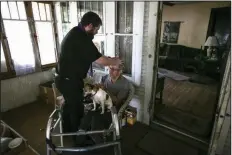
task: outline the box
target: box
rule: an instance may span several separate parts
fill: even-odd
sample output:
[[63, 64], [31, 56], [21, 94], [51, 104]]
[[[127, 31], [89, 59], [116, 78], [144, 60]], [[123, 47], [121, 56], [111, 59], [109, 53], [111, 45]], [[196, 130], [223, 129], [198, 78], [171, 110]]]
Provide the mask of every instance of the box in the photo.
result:
[[39, 99], [40, 99], [47, 104], [55, 104], [54, 101], [55, 103], [54, 99], [54, 95], [53, 91], [52, 86], [53, 81], [50, 81], [39, 85]]

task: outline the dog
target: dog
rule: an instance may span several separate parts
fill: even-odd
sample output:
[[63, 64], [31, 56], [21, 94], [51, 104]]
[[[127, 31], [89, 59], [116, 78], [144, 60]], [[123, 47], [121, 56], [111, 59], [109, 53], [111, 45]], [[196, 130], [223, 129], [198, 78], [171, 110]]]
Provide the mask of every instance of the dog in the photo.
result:
[[84, 89], [84, 96], [88, 96], [90, 93], [92, 96], [93, 102], [93, 106], [94, 106], [92, 110], [92, 111], [96, 111], [96, 105], [99, 104], [100, 104], [100, 105], [102, 109], [101, 114], [104, 114], [105, 110], [105, 106], [107, 106], [107, 109], [110, 110], [113, 105], [112, 99], [111, 98], [105, 90], [103, 90], [103, 88], [99, 85], [85, 84]]

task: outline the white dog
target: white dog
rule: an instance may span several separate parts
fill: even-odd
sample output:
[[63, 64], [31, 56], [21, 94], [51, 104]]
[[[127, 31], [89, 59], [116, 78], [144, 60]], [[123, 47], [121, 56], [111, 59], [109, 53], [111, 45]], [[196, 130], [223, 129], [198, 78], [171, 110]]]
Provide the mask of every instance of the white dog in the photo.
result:
[[100, 104], [100, 105], [102, 109], [101, 114], [104, 114], [105, 110], [105, 106], [107, 106], [107, 109], [110, 110], [113, 105], [112, 99], [111, 98], [107, 93], [106, 91], [105, 91], [97, 85], [85, 84], [84, 89], [84, 94], [85, 92], [84, 96], [87, 96], [88, 94], [92, 94], [93, 103], [94, 107], [92, 110], [93, 111], [97, 110], [96, 109], [96, 104]]

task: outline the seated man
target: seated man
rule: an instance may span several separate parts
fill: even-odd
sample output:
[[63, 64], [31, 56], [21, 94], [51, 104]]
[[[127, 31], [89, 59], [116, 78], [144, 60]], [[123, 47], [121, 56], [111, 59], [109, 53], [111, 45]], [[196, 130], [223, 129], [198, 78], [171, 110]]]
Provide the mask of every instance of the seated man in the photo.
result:
[[[112, 100], [114, 105], [118, 111], [123, 103], [125, 102], [128, 96], [129, 92], [129, 81], [123, 76], [122, 75], [123, 66], [110, 66], [109, 69], [109, 75], [103, 76], [101, 80], [101, 84], [103, 88], [104, 89], [108, 92]], [[99, 130], [108, 129], [112, 121], [111, 114], [111, 112], [104, 111], [106, 112], [104, 114], [100, 114], [101, 110], [91, 111], [91, 110], [87, 112], [87, 113], [83, 118], [80, 126], [80, 130], [87, 130], [91, 128], [91, 130]]]
[[103, 76], [101, 82], [101, 83], [106, 91], [110, 93], [109, 94], [113, 102], [114, 106], [116, 106], [117, 112], [120, 108], [122, 103], [123, 104], [124, 103], [128, 96], [129, 92], [129, 82], [123, 75], [122, 77], [123, 66], [122, 65], [118, 66], [110, 66], [109, 69], [109, 75]]

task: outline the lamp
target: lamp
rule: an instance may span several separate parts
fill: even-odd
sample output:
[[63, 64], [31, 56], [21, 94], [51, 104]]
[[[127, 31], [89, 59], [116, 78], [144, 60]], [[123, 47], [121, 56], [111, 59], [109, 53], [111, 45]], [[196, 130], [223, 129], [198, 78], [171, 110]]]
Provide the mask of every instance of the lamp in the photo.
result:
[[[207, 53], [207, 57], [211, 57], [210, 58], [212, 57], [212, 52], [213, 48], [211, 47], [215, 47], [219, 46], [219, 44], [216, 36], [209, 36], [207, 39], [207, 40], [204, 45], [204, 46], [208, 46]], [[214, 50], [216, 50], [215, 48]]]

